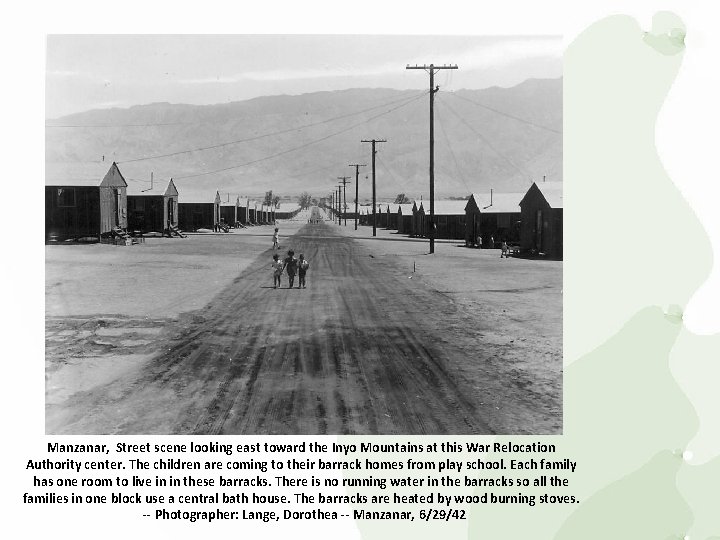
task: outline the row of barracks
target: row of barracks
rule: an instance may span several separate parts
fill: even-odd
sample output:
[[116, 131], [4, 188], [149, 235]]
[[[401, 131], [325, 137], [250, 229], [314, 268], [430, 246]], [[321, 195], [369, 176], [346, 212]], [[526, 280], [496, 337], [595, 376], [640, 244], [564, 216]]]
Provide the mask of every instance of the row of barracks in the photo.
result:
[[[496, 248], [504, 241], [528, 253], [541, 253], [554, 258], [562, 258], [563, 244], [563, 211], [562, 182], [534, 182], [526, 193], [472, 193], [467, 200], [437, 200], [434, 205], [436, 239], [451, 239], [464, 240], [469, 247]], [[427, 201], [417, 201], [410, 204], [377, 204], [375, 218], [377, 227], [394, 230], [401, 234], [413, 237], [428, 237], [430, 225], [430, 207]], [[373, 226], [372, 205], [362, 205], [359, 210], [359, 224]]]
[[283, 203], [279, 208], [270, 207], [252, 199], [230, 198], [222, 202], [219, 192], [203, 197], [181, 197], [173, 180], [157, 181], [151, 176], [150, 181], [128, 182], [116, 163], [99, 162], [47, 164], [45, 180], [46, 242], [73, 239], [100, 239], [128, 233], [135, 234], [159, 233], [170, 235], [174, 231], [196, 231], [200, 229], [216, 230], [220, 227], [240, 227], [273, 223], [278, 219], [290, 219], [299, 213], [300, 205]]

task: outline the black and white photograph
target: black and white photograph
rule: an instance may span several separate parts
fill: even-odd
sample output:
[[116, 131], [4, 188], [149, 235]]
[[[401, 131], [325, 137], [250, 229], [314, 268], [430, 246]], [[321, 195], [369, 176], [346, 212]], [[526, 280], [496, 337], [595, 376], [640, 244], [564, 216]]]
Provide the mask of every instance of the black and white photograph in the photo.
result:
[[47, 36], [45, 112], [45, 434], [318, 435], [404, 435], [561, 434], [563, 430], [563, 117], [562, 40], [560, 36], [382, 35], [53, 35]]

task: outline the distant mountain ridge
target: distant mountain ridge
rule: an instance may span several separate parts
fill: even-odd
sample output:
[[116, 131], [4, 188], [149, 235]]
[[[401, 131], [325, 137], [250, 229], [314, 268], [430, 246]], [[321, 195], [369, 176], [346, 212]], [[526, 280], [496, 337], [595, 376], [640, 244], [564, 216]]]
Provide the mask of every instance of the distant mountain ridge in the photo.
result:
[[[379, 88], [341, 90], [298, 95], [263, 96], [244, 101], [213, 105], [156, 103], [121, 109], [92, 110], [46, 121], [48, 126], [91, 126], [95, 127], [47, 127], [46, 132], [46, 162], [117, 161], [127, 181], [148, 181], [152, 171], [156, 180], [174, 178], [182, 199], [183, 192], [195, 195], [217, 190], [235, 195], [259, 195], [270, 189], [281, 195], [294, 195], [306, 190], [318, 197], [331, 192], [339, 176], [354, 175], [349, 163], [363, 163], [369, 165], [361, 170], [360, 199], [369, 197], [370, 145], [360, 143], [361, 139], [388, 139], [378, 146], [376, 175], [378, 196], [392, 198], [402, 191], [412, 198], [428, 195], [428, 94], [417, 90], [403, 91]], [[491, 189], [510, 192], [524, 191], [536, 179], [562, 180], [562, 79], [531, 79], [511, 88], [494, 87], [481, 90], [440, 91], [435, 97], [435, 172], [437, 196], [462, 196]], [[215, 145], [219, 147], [143, 161], [130, 160]], [[187, 176], [221, 169], [225, 171], [197, 176]], [[226, 145], [222, 143], [244, 139], [248, 141]]]

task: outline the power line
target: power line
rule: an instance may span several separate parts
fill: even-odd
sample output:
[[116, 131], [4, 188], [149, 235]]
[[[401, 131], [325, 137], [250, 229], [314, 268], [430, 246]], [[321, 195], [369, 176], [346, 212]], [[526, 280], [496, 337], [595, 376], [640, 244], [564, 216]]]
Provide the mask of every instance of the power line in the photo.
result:
[[458, 173], [462, 182], [469, 193], [473, 193], [472, 192], [467, 183], [463, 173], [448, 137], [441, 117], [439, 116], [438, 118], [442, 133], [446, 144], [455, 164]]
[[[287, 175], [283, 174], [284, 178], [298, 179], [307, 176], [332, 169], [338, 166], [336, 162], [335, 162], [326, 166], [315, 168], [291, 175]], [[310, 186], [313, 187], [317, 187], [321, 184], [316, 185], [318, 186]], [[322, 186], [324, 186], [325, 184], [324, 180]]]
[[[189, 122], [152, 122], [142, 123], [120, 124], [51, 124], [46, 123], [45, 128], [114, 128], [137, 127], [152, 127], [175, 126], [185, 126], [207, 124], [213, 123], [217, 121], [215, 118], [210, 120], [204, 120]], [[225, 120], [244, 117], [242, 115], [235, 115], [227, 117], [222, 117], [222, 120]], [[392, 103], [394, 102], [390, 102], [374, 106], [374, 108], [378, 108]]]
[[177, 180], [198, 177], [243, 167], [278, 157], [299, 150], [349, 131], [359, 126], [367, 123], [375, 119], [395, 111], [423, 97], [426, 94], [424, 93], [398, 106], [341, 130], [292, 148], [268, 156], [243, 163], [210, 171], [188, 175], [174, 176], [173, 178]]
[[146, 183], [150, 183], [152, 182], [148, 180], [144, 180], [138, 179], [130, 178], [123, 176], [123, 178], [127, 181], [137, 182]]
[[249, 142], [273, 136], [280, 135], [329, 123], [338, 120], [354, 116], [384, 107], [405, 101], [409, 102], [425, 94], [424, 93], [391, 101], [362, 110], [307, 124], [295, 127], [236, 140], [200, 147], [167, 153], [130, 159], [119, 161], [116, 163], [128, 163], [174, 156], [193, 152], [209, 150], [246, 142]]
[[407, 190], [408, 185], [406, 181], [401, 180], [397, 178], [394, 174], [378, 155], [377, 160], [381, 166], [395, 182], [401, 186], [402, 188]]
[[[337, 167], [337, 162], [321, 167], [290, 175], [283, 175], [283, 177], [288, 178], [298, 178], [321, 172]], [[365, 152], [362, 152], [363, 148], [361, 143], [358, 143], [358, 149], [356, 161], [359, 161], [361, 156]]]
[[[333, 164], [314, 169], [291, 175], [283, 175], [283, 177], [297, 179], [302, 177], [332, 169], [337, 167], [337, 163], [333, 163]], [[325, 181], [322, 181], [322, 185], [321, 183], [311, 185], [309, 188], [320, 188], [326, 185]], [[358, 152], [358, 159], [355, 160], [360, 162], [359, 157], [360, 152]], [[362, 146], [359, 142], [360, 146]]]
[[299, 178], [320, 172], [321, 172], [337, 167], [337, 162], [327, 166], [296, 174], [285, 176], [287, 178]]
[[454, 92], [444, 92], [458, 98], [495, 113], [535, 127], [541, 129], [554, 133], [562, 135], [562, 131], [561, 131], [545, 126], [536, 123], [513, 115], [493, 108], [475, 101], [462, 96]]
[[494, 147], [487, 138], [477, 131], [454, 110], [451, 106], [444, 102], [444, 106], [454, 115], [471, 131], [479, 138], [495, 153], [506, 161], [524, 175], [528, 177], [532, 175], [516, 164], [506, 156]]

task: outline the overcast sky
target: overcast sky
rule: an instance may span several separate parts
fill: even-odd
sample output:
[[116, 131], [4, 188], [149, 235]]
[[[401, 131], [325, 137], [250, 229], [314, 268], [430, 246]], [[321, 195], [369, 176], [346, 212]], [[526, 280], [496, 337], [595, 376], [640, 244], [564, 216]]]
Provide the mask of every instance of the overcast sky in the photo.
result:
[[383, 87], [401, 89], [426, 88], [429, 79], [424, 72], [405, 69], [406, 64], [457, 63], [459, 70], [440, 72], [435, 81], [447, 90], [515, 85], [529, 78], [556, 78], [562, 75], [562, 42], [560, 37], [394, 36], [334, 36], [262, 35], [258, 36], [188, 35], [52, 35], [47, 40], [46, 119], [96, 108], [121, 107], [157, 102], [209, 104], [243, 100], [263, 95], [293, 94], [358, 87]]

